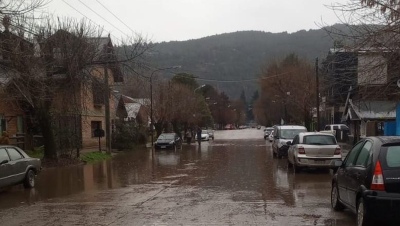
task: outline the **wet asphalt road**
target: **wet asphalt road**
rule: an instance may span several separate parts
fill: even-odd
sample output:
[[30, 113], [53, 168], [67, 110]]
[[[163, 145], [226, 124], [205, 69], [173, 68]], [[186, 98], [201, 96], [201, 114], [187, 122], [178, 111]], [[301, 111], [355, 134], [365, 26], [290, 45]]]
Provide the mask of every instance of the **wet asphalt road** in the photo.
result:
[[263, 130], [246, 129], [245, 130], [215, 131], [215, 141], [202, 142], [201, 148], [194, 144], [184, 145], [182, 150], [175, 151], [161, 151], [154, 154], [149, 150], [138, 150], [117, 155], [111, 160], [93, 165], [77, 166], [54, 169], [46, 169], [38, 176], [35, 190], [25, 190], [19, 186], [0, 192], [0, 225], [176, 225], [337, 225], [346, 226], [355, 225], [355, 216], [347, 211], [337, 213], [330, 209], [330, 172], [312, 170], [296, 173], [287, 168], [287, 159], [273, 159], [270, 142], [263, 140]]

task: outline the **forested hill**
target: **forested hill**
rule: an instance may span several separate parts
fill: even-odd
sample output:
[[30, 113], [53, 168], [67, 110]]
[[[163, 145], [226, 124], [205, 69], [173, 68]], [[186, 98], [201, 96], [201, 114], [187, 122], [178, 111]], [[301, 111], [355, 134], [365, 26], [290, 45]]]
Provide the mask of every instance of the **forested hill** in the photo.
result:
[[[182, 66], [181, 71], [193, 74], [199, 78], [199, 84], [209, 84], [228, 94], [233, 99], [239, 98], [241, 91], [244, 89], [248, 100], [258, 87], [258, 78], [260, 74], [262, 66], [268, 64], [269, 60], [280, 59], [289, 54], [294, 53], [301, 57], [305, 57], [313, 63], [317, 56], [322, 60], [333, 46], [333, 40], [324, 29], [306, 31], [302, 30], [294, 33], [273, 33], [257, 31], [241, 31], [205, 37], [200, 39], [184, 41], [177, 41], [157, 43], [151, 54], [151, 61], [160, 67], [166, 67], [178, 65]], [[240, 81], [252, 79], [252, 81]], [[228, 81], [239, 81], [237, 82], [226, 82]], [[218, 82], [211, 81], [216, 79]]]

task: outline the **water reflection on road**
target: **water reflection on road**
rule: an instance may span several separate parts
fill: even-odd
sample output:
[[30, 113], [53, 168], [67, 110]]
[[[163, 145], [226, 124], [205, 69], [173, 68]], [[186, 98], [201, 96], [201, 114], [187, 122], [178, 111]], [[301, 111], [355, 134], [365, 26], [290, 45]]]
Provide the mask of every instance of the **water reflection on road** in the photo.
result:
[[56, 198], [61, 198], [80, 193], [92, 193], [99, 190], [112, 189], [138, 184], [150, 184], [165, 183], [180, 186], [190, 186], [205, 189], [213, 189], [226, 192], [231, 195], [231, 199], [236, 202], [253, 202], [264, 207], [266, 213], [267, 206], [272, 204], [290, 207], [300, 207], [310, 208], [316, 205], [324, 208], [319, 212], [314, 210], [314, 214], [323, 215], [330, 211], [329, 203], [330, 199], [330, 182], [331, 176], [330, 172], [310, 170], [306, 172], [296, 173], [287, 168], [287, 159], [273, 159], [270, 143], [260, 139], [258, 140], [238, 140], [224, 141], [218, 140], [202, 143], [201, 147], [194, 144], [183, 146], [182, 150], [172, 151], [158, 151], [153, 153], [148, 149], [136, 150], [118, 154], [113, 159], [96, 164], [46, 169], [38, 176], [36, 189], [24, 190], [20, 185], [0, 193], [0, 209], [30, 204], [43, 200], [50, 201]]

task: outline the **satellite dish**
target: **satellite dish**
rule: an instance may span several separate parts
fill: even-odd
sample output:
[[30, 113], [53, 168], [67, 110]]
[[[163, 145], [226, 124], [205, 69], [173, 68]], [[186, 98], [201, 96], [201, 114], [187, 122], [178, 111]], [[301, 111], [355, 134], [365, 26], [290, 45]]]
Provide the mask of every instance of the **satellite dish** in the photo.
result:
[[400, 79], [398, 79], [397, 81], [397, 85], [400, 89]]

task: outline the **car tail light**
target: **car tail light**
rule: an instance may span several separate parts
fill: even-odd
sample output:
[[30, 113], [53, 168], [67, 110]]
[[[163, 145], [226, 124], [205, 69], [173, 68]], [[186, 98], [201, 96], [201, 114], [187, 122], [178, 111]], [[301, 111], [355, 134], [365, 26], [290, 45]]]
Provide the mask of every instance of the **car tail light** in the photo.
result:
[[336, 147], [334, 154], [335, 155], [340, 155], [341, 153], [341, 148], [340, 147]]
[[385, 191], [384, 181], [383, 176], [383, 174], [380, 162], [379, 160], [376, 164], [373, 177], [372, 180], [371, 186], [371, 190], [384, 191]]
[[298, 154], [305, 154], [305, 150], [304, 147], [300, 147], [302, 146], [298, 147]]

